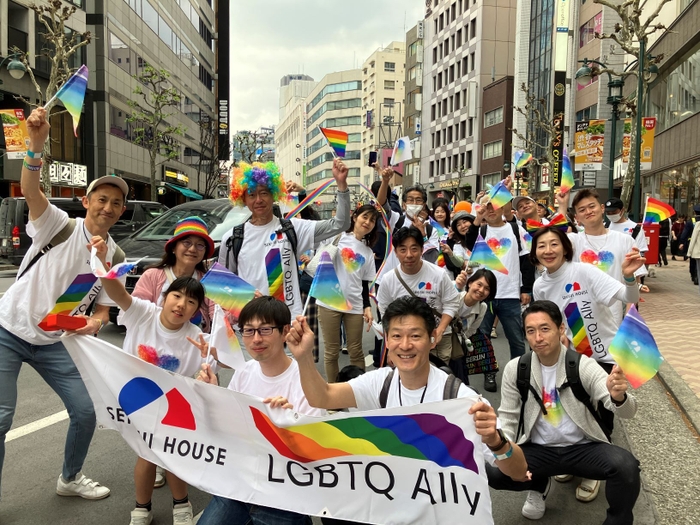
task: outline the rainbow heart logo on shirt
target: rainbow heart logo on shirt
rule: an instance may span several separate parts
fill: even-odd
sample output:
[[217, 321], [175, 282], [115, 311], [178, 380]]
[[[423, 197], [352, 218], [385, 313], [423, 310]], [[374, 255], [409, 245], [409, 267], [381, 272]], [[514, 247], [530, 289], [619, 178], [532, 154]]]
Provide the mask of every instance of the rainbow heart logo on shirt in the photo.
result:
[[142, 360], [161, 368], [173, 372], [177, 370], [180, 364], [180, 360], [176, 357], [172, 355], [166, 354], [159, 356], [155, 348], [144, 344], [138, 344], [138, 355]]
[[568, 293], [572, 291], [579, 291], [581, 288], [579, 283], [577, 282], [573, 282], [575, 283], [567, 284], [565, 287], [566, 292]]
[[525, 247], [529, 252], [531, 249], [532, 242], [532, 238], [531, 234], [526, 232], [523, 236], [523, 240], [525, 245]]
[[341, 250], [341, 255], [342, 261], [348, 273], [353, 273], [359, 270], [363, 266], [365, 262], [365, 258], [360, 254], [354, 252], [351, 248], [347, 247]]
[[581, 262], [594, 265], [595, 266], [607, 273], [613, 264], [615, 258], [613, 253], [606, 251], [601, 251], [597, 254], [592, 250], [585, 250], [580, 256]]
[[432, 286], [430, 282], [420, 282], [418, 286], [419, 289], [424, 289], [429, 291], [432, 290]]
[[510, 249], [513, 244], [509, 238], [496, 239], [498, 238], [491, 238], [486, 241], [488, 245], [500, 260]]

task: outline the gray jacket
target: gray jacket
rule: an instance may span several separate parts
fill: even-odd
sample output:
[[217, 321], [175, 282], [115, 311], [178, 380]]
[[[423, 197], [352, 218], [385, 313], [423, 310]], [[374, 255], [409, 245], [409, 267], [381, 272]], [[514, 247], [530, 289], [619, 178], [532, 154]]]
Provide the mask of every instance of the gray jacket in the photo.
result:
[[[594, 407], [602, 400], [606, 408], [616, 413], [619, 417], [628, 419], [635, 416], [637, 408], [636, 400], [628, 391], [626, 401], [619, 408], [613, 404], [606, 386], [607, 374], [594, 360], [585, 356], [581, 356], [579, 374], [582, 385], [589, 394]], [[503, 373], [501, 403], [498, 413], [504, 433], [511, 439], [515, 438], [518, 426], [521, 404], [520, 394], [517, 387], [517, 368], [518, 358], [507, 363]], [[565, 412], [590, 440], [598, 442], [607, 442], [606, 436], [585, 406], [578, 401], [570, 387], [560, 391], [560, 400]], [[524, 411], [524, 431], [516, 443], [521, 444], [530, 441], [531, 432], [541, 411], [539, 404], [530, 395]], [[530, 382], [537, 392], [542, 392], [542, 380], [541, 363], [533, 351]], [[557, 367], [557, 378], [556, 383], [558, 390], [566, 380], [565, 362], [566, 358], [566, 349], [562, 345]]]

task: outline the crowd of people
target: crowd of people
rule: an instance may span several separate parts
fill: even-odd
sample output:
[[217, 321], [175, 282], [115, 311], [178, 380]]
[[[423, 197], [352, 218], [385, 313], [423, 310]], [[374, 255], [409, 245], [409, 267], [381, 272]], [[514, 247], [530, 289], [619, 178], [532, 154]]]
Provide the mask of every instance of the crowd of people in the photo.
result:
[[[348, 168], [337, 158], [331, 171], [337, 188], [337, 209], [333, 219], [285, 218], [276, 214], [274, 204], [288, 191], [303, 189], [285, 182], [273, 163], [238, 166], [232, 175], [231, 202], [248, 208], [252, 216], [223, 237], [217, 260], [257, 289], [235, 321], [249, 359], [233, 376], [228, 389], [262, 398], [271, 408], [318, 416], [340, 409], [377, 410], [473, 395], [463, 361], [474, 337], [494, 338], [498, 319], [511, 353], [498, 386], [496, 372], [484, 373], [483, 389], [502, 392], [498, 411], [484, 400], [471, 405], [468, 411], [480, 436], [491, 488], [527, 492], [521, 514], [532, 520], [543, 517], [551, 484], [581, 477], [575, 496], [582, 501], [594, 500], [604, 479], [608, 507], [604, 524], [631, 524], [640, 485], [639, 463], [630, 452], [611, 443], [614, 416], [632, 418], [638, 406], [608, 349], [628, 305], [638, 303], [647, 247], [635, 223], [626, 217], [624, 204], [616, 198], [602, 204], [594, 190], [579, 190], [571, 202], [568, 194], [557, 194], [558, 209], [567, 220], [552, 220], [552, 212], [529, 197], [517, 197], [499, 209], [482, 193], [471, 203], [436, 199], [429, 208], [427, 193], [420, 184], [404, 189], [399, 202], [390, 189], [391, 168], [380, 169], [371, 194], [353, 209], [347, 184]], [[107, 497], [111, 491], [81, 472], [95, 426], [94, 408], [80, 376], [60, 338], [63, 331], [41, 328], [48, 314], [63, 313], [86, 319], [78, 335], [96, 335], [107, 322], [110, 306], [120, 307], [119, 322], [127, 328], [123, 350], [155, 365], [217, 386], [218, 355], [206, 342], [214, 310], [200, 281], [216, 249], [204, 219], [190, 216], [178, 223], [160, 261], [144, 272], [131, 296], [121, 280], [97, 279], [89, 268], [92, 250], [106, 267], [124, 258], [108, 232], [124, 210], [129, 186], [116, 175], [93, 180], [83, 200], [87, 218], [74, 220], [48, 202], [39, 185], [40, 152], [50, 133], [45, 111], [37, 108], [27, 120], [30, 143], [20, 182], [30, 211], [27, 231], [33, 241], [14, 283], [0, 301], [0, 469], [4, 458], [4, 438], [10, 428], [17, 400], [17, 378], [22, 362], [34, 367], [64, 402], [70, 418], [63, 469], [57, 480], [57, 494], [94, 500]], [[134, 468], [135, 506], [131, 513], [131, 525], [148, 525], [152, 519], [152, 490], [167, 483], [173, 496], [173, 523], [193, 523], [186, 482], [139, 457]], [[214, 495], [198, 523], [308, 524], [310, 517]], [[350, 308], [347, 312], [317, 299], [313, 316], [303, 315], [314, 261], [324, 252], [329, 255]], [[665, 230], [674, 257], [691, 257], [696, 284], [700, 244], [697, 224], [675, 222]], [[469, 261], [477, 240], [484, 239], [508, 272], [492, 271]], [[377, 323], [382, 323], [372, 351], [375, 369], [367, 372], [362, 334]], [[353, 374], [347, 377], [338, 367], [344, 329]], [[317, 370], [318, 331], [322, 332], [325, 377]], [[271, 260], [296, 269], [270, 278]], [[389, 234], [393, 249], [387, 254], [383, 247]], [[534, 234], [528, 231], [529, 220], [540, 224]]]

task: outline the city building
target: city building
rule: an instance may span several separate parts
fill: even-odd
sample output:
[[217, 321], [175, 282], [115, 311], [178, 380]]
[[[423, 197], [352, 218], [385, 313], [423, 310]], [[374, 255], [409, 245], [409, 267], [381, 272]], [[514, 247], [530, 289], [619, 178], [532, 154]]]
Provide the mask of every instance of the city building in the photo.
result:
[[[362, 132], [362, 160], [361, 175], [363, 183], [369, 186], [375, 177], [375, 170], [368, 165], [369, 152], [392, 149], [397, 139], [405, 135], [402, 130], [402, 118], [405, 95], [405, 42], [394, 41], [387, 46], [376, 50], [365, 60], [362, 70], [362, 83], [363, 91], [361, 101], [365, 127]], [[348, 101], [349, 105], [357, 101]]]
[[[363, 113], [361, 102], [363, 95], [363, 72], [360, 68], [326, 74], [309, 94], [306, 100], [307, 129], [306, 136], [307, 151], [306, 164], [306, 175], [303, 184], [310, 192], [332, 177], [332, 166], [334, 155], [320, 131], [320, 127], [342, 130], [348, 133], [349, 139], [344, 160], [349, 169], [348, 184], [355, 200], [360, 196], [359, 187], [362, 162], [362, 134], [364, 130]], [[335, 206], [333, 202], [335, 190], [334, 185], [318, 198], [322, 202], [316, 208], [324, 219], [330, 217]]]
[[[480, 117], [482, 143], [490, 146], [480, 149], [480, 165], [482, 184], [494, 185], [510, 172], [511, 152], [511, 133], [513, 114], [513, 75], [500, 78], [483, 89], [483, 95], [482, 113]], [[523, 184], [524, 181], [519, 178], [513, 184], [514, 193], [526, 195], [528, 184]]]
[[421, 137], [422, 109], [423, 66], [424, 56], [423, 40], [424, 30], [424, 21], [422, 20], [406, 33], [406, 50], [405, 67], [406, 71], [405, 84], [404, 123], [404, 135], [409, 137], [413, 145], [413, 160], [404, 163], [403, 185], [404, 189], [409, 187], [420, 180]]
[[306, 98], [317, 84], [309, 75], [287, 75], [280, 80], [280, 115], [275, 135], [276, 161], [285, 179], [301, 184], [303, 180], [306, 154]]
[[427, 188], [431, 199], [441, 193], [446, 196], [457, 194], [458, 199], [472, 198], [482, 186], [481, 175], [482, 148], [486, 159], [502, 156], [503, 143], [483, 143], [481, 119], [482, 111], [482, 92], [484, 87], [499, 79], [514, 74], [514, 38], [516, 23], [516, 0], [508, 0], [496, 3], [492, 0], [473, 1], [463, 0], [434, 0], [427, 6], [424, 24], [424, 64], [420, 180]]

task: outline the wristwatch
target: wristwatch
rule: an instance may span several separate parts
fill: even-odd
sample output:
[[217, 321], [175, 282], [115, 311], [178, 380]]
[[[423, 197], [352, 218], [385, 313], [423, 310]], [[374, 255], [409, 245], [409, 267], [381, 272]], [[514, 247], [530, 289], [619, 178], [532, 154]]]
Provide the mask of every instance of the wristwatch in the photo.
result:
[[493, 452], [497, 451], [504, 447], [508, 442], [508, 440], [505, 436], [502, 430], [503, 429], [497, 428], [497, 432], [501, 440], [501, 441], [497, 446], [493, 447], [487, 444], [487, 447]]

